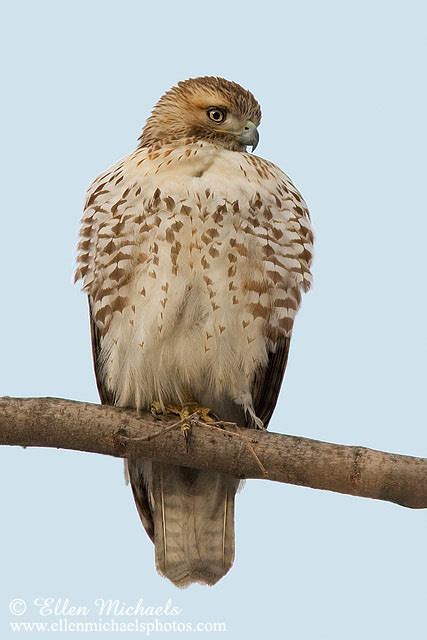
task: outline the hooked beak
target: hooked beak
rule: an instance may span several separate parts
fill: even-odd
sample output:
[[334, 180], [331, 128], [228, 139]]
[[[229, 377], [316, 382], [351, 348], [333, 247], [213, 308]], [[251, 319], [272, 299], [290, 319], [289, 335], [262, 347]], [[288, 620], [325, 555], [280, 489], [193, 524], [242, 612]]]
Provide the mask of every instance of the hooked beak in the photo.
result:
[[247, 146], [252, 146], [252, 152], [254, 152], [258, 144], [259, 140], [259, 134], [258, 130], [256, 126], [252, 121], [248, 120], [245, 124], [243, 131], [239, 134], [236, 137], [238, 141]]

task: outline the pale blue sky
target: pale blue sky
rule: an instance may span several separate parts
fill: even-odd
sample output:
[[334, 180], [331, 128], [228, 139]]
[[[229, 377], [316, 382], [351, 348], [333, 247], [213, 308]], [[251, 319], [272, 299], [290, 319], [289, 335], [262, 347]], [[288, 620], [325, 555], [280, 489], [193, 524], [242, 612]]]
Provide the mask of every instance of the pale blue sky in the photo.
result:
[[[258, 154], [276, 162], [293, 178], [310, 205], [317, 238], [314, 291], [306, 297], [296, 327], [288, 371], [280, 402], [271, 424], [271, 430], [415, 455], [427, 455], [426, 414], [426, 218], [425, 195], [426, 102], [426, 15], [424, 2], [338, 1], [259, 2], [83, 1], [16, 0], [2, 3], [1, 46], [3, 96], [1, 104], [2, 232], [1, 394], [23, 396], [58, 396], [97, 402], [92, 368], [85, 297], [71, 283], [77, 230], [85, 188], [96, 175], [132, 149], [152, 105], [171, 84], [191, 76], [217, 74], [239, 82], [254, 92], [264, 109]], [[162, 605], [169, 598], [183, 609], [180, 621], [225, 621], [227, 634], [197, 634], [211, 637], [334, 640], [421, 638], [425, 632], [426, 514], [390, 504], [266, 482], [249, 482], [236, 501], [237, 555], [233, 571], [213, 589], [196, 586], [181, 592], [155, 574], [152, 548], [140, 524], [118, 460], [82, 453], [4, 448], [0, 450], [0, 573], [0, 637], [10, 638], [8, 600], [19, 596], [29, 602], [29, 621], [33, 597], [68, 597], [76, 604], [89, 604], [101, 596], [133, 603], [142, 596], [147, 604]]]

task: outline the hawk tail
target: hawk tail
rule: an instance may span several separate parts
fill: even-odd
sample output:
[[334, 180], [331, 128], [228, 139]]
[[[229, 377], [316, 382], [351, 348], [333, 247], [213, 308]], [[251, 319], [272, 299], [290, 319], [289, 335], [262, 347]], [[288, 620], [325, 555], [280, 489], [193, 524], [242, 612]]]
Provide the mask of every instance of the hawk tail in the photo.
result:
[[[140, 515], [141, 510], [138, 500], [139, 488], [134, 484], [145, 481], [150, 498], [150, 508], [152, 517], [156, 564], [157, 570], [177, 586], [185, 587], [194, 582], [212, 585], [222, 578], [232, 566], [234, 558], [234, 501], [239, 481], [227, 475], [215, 472], [195, 470], [183, 467], [152, 462], [150, 474], [145, 463], [145, 472], [141, 473], [140, 460], [129, 461], [130, 478]], [[146, 527], [145, 518], [140, 517]]]

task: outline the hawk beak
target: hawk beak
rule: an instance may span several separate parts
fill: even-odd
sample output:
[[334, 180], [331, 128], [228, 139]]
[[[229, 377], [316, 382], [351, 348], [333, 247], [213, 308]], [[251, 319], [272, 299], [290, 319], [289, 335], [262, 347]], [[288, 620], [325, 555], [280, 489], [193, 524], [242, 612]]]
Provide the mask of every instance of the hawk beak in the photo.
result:
[[246, 146], [252, 146], [252, 152], [255, 151], [259, 141], [259, 134], [258, 130], [256, 126], [253, 122], [249, 120], [245, 124], [244, 128], [242, 132], [236, 136], [237, 140]]

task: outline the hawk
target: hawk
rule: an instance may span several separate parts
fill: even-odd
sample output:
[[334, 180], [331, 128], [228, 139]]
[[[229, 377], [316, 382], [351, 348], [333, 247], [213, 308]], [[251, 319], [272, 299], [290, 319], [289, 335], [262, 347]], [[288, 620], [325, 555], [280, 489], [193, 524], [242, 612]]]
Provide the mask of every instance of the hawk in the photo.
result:
[[[274, 410], [287, 363], [291, 334], [302, 293], [310, 288], [313, 238], [307, 205], [289, 178], [275, 165], [246, 151], [257, 146], [261, 109], [253, 95], [238, 84], [218, 77], [201, 77], [180, 82], [160, 98], [147, 121], [136, 150], [99, 176], [88, 190], [81, 228], [76, 275], [88, 296], [95, 374], [102, 403], [141, 410], [175, 410], [183, 417], [198, 407], [207, 420], [215, 418], [254, 428], [266, 428]], [[239, 481], [231, 476], [136, 458], [127, 460], [129, 477], [140, 518], [154, 545], [157, 570], [179, 587], [195, 582], [212, 585], [227, 573], [234, 560], [234, 500]]]

